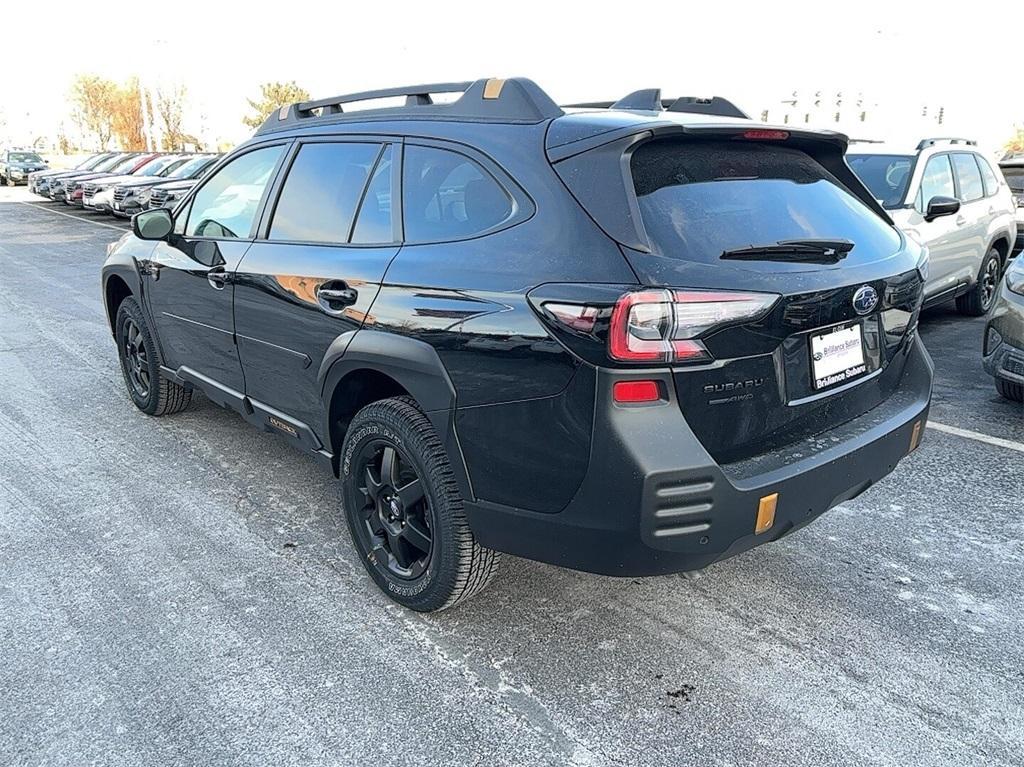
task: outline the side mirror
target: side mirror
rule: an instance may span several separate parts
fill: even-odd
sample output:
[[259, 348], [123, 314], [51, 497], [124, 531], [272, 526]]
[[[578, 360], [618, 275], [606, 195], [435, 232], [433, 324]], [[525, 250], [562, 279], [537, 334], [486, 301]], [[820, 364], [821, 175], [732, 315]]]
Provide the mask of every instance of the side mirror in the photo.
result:
[[205, 240], [194, 243], [190, 256], [199, 263], [207, 267], [212, 268], [222, 266], [226, 263], [219, 249], [218, 244], [214, 241]]
[[962, 205], [958, 199], [944, 196], [935, 196], [929, 200], [924, 217], [925, 221], [929, 222], [941, 217], [951, 215], [957, 213]]
[[173, 220], [168, 209], [158, 208], [141, 212], [132, 217], [132, 232], [139, 238], [145, 240], [165, 240], [173, 229]]

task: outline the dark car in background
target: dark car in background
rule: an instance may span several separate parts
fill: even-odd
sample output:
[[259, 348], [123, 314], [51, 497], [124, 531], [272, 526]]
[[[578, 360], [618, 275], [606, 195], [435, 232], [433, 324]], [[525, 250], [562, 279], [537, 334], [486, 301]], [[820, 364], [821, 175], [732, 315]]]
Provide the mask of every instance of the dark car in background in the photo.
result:
[[[104, 301], [128, 396], [138, 409], [155, 417], [183, 410], [195, 389], [305, 451], [340, 477], [344, 513], [358, 557], [381, 590], [405, 606], [424, 611], [449, 607], [483, 589], [496, 573], [499, 551], [592, 572], [626, 577], [695, 570], [788, 534], [882, 480], [921, 441], [929, 409], [933, 366], [917, 332], [927, 255], [900, 233], [844, 160], [844, 135], [754, 122], [725, 99], [662, 99], [658, 90], [639, 91], [618, 101], [562, 108], [530, 80], [515, 78], [392, 89], [294, 104], [275, 111], [250, 140], [222, 160], [175, 208], [139, 212], [101, 267]], [[350, 103], [398, 96], [406, 106], [349, 112]]]
[[49, 164], [36, 152], [27, 150], [9, 150], [0, 151], [0, 183], [12, 186], [23, 183], [27, 184], [30, 173], [46, 170]]
[[149, 161], [127, 174], [102, 176], [86, 180], [81, 183], [81, 207], [110, 212], [114, 187], [119, 184], [136, 180], [155, 183], [189, 160], [189, 155], [171, 154], [154, 155]]
[[220, 156], [213, 154], [189, 156], [183, 163], [168, 171], [163, 172], [156, 177], [130, 179], [117, 184], [112, 188], [109, 209], [112, 214], [119, 217], [129, 217], [148, 207], [151, 190], [158, 186], [198, 180], [210, 169]]
[[1016, 156], [1002, 159], [999, 164], [1002, 173], [1015, 198], [1017, 209], [1016, 219], [1018, 224], [1016, 241], [1011, 255], [1015, 256], [1024, 251], [1024, 156]]
[[48, 188], [50, 179], [64, 174], [90, 170], [97, 166], [104, 161], [118, 154], [114, 152], [103, 152], [86, 156], [70, 168], [48, 170], [31, 173], [28, 178], [28, 188], [30, 192], [43, 196], [48, 196]]
[[993, 377], [997, 391], [1005, 398], [1019, 402], [1024, 401], [1024, 259], [1018, 258], [1011, 262], [1004, 276], [995, 302], [987, 318], [984, 338], [983, 357], [984, 368]]

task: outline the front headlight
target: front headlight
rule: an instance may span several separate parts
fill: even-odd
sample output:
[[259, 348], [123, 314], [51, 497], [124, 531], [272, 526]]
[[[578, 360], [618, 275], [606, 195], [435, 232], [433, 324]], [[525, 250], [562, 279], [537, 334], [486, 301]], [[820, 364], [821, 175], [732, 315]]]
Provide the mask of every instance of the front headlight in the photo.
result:
[[1013, 293], [1024, 296], [1024, 261], [1019, 257], [1012, 261], [1005, 274], [1005, 279], [1006, 287]]
[[151, 194], [151, 190], [145, 188], [136, 195], [138, 200], [141, 205], [147, 204], [150, 198]]

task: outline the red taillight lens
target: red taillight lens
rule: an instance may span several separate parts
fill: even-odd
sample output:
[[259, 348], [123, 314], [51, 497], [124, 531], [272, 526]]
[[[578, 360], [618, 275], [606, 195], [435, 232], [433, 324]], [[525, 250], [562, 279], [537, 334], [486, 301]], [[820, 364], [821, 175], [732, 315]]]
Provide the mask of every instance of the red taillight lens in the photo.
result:
[[725, 291], [647, 290], [624, 294], [617, 302], [611, 316], [609, 331], [609, 354], [613, 359], [629, 362], [699, 362], [712, 358], [698, 337], [726, 325], [757, 318], [778, 300], [776, 295]]
[[653, 402], [662, 400], [660, 387], [657, 381], [649, 380], [641, 380], [637, 381], [618, 381], [613, 384], [613, 398], [615, 402], [625, 404]]

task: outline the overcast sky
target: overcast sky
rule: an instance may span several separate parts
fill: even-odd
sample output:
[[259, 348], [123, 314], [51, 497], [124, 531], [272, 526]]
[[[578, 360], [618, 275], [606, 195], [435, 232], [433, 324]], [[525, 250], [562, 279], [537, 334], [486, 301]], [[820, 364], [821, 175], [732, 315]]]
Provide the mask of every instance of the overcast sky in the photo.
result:
[[[864, 126], [870, 137], [910, 139], [922, 133], [968, 133], [993, 150], [1024, 122], [1024, 42], [1008, 32], [1024, 19], [1020, 1], [980, 0], [951, 16], [939, 3], [886, 2], [828, 3], [719, 2], [711, 4], [657, 3], [459, 2], [317, 3], [294, 0], [275, 4], [194, 2], [132, 4], [7, 0], [0, 25], [0, 110], [13, 140], [22, 140], [30, 122], [51, 137], [67, 112], [66, 95], [72, 75], [80, 70], [120, 79], [134, 73], [151, 83], [182, 81], [191, 94], [187, 128], [205, 125], [208, 137], [239, 141], [249, 134], [239, 121], [261, 81], [295, 79], [316, 97], [402, 84], [519, 75], [532, 77], [559, 102], [615, 98], [640, 87], [661, 87], [666, 95], [723, 95], [757, 118], [767, 108], [771, 122], [780, 120], [792, 90], [809, 99], [819, 89], [827, 103], [840, 90], [846, 103], [841, 128], [855, 133], [853, 99], [860, 93], [873, 119]], [[932, 127], [938, 106], [945, 107], [944, 126]], [[811, 122], [825, 121], [832, 107], [822, 107]]]

